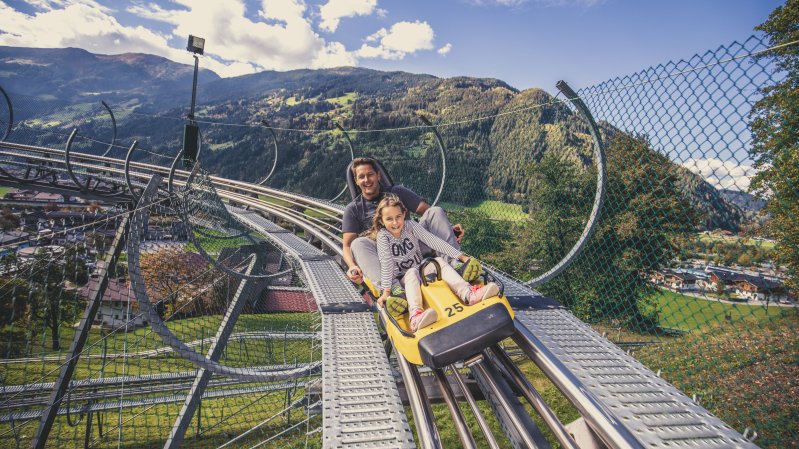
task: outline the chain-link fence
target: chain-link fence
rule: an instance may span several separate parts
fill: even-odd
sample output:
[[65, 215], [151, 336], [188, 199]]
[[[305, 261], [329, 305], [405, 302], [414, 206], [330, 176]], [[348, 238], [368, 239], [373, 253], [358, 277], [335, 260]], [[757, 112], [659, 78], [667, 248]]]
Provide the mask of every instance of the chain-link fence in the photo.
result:
[[[607, 330], [614, 341], [652, 342], [636, 353], [641, 360], [737, 429], [756, 428], [762, 447], [789, 447], [797, 444], [796, 405], [788, 398], [796, 396], [797, 317], [794, 265], [783, 256], [796, 237], [781, 235], [774, 225], [780, 213], [774, 202], [799, 202], [799, 188], [780, 195], [752, 196], [751, 179], [758, 174], [752, 149], [763, 142], [753, 139], [753, 121], [764, 112], [762, 100], [767, 89], [783, 81], [786, 73], [777, 70], [766, 40], [757, 36], [685, 59], [664, 64], [579, 91], [606, 134], [608, 157], [608, 196], [603, 216], [603, 226], [580, 262], [572, 269], [576, 282], [564, 281], [564, 289], [577, 289], [575, 311], [583, 313], [583, 297], [592, 313], [582, 316]], [[773, 174], [787, 181], [792, 174], [787, 170]]]

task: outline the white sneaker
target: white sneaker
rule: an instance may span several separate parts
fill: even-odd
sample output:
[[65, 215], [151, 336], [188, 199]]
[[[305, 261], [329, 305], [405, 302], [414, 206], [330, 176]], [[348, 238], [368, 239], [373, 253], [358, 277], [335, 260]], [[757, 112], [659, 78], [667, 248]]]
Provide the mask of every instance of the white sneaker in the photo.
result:
[[469, 299], [468, 304], [471, 305], [477, 304], [487, 298], [493, 297], [498, 295], [500, 290], [497, 284], [493, 282], [489, 282], [489, 283], [473, 291], [472, 292]]
[[424, 310], [418, 308], [415, 313], [410, 317], [410, 323], [411, 331], [415, 332], [419, 329], [430, 325], [437, 321], [438, 317], [436, 312], [433, 308], [429, 308]]

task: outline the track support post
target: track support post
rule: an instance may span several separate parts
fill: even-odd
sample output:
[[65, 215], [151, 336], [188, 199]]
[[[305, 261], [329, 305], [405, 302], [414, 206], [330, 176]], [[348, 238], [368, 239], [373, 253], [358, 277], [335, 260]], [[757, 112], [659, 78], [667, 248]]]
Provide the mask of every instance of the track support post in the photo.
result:
[[62, 366], [53, 390], [48, 400], [47, 405], [41, 415], [40, 423], [32, 442], [31, 447], [35, 449], [44, 449], [62, 400], [67, 391], [82, 351], [88, 338], [92, 323], [98, 311], [109, 280], [109, 271], [116, 263], [122, 250], [125, 246], [125, 241], [129, 225], [129, 215], [124, 215], [118, 228], [109, 252], [102, 264], [100, 270], [97, 290], [91, 292], [91, 296], [69, 350], [66, 355], [66, 361]]

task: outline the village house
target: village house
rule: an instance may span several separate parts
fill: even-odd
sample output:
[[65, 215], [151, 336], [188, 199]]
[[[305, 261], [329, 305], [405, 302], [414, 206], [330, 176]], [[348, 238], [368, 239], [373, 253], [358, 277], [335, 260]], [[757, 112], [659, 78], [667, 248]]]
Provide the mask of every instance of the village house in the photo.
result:
[[8, 231], [0, 231], [0, 258], [18, 249], [30, 246], [29, 234], [27, 232], [15, 230]]
[[20, 219], [20, 226], [34, 231], [39, 229], [48, 223], [46, 216], [46, 212], [40, 209], [36, 209], [31, 211], [27, 211], [21, 214]]
[[4, 195], [4, 198], [9, 200], [24, 201], [31, 201], [37, 192], [32, 190], [22, 189], [15, 189], [17, 190], [12, 190], [8, 192]]
[[64, 196], [59, 194], [44, 192], [39, 192], [33, 196], [32, 200], [47, 203], [64, 203]]
[[738, 271], [725, 268], [708, 266], [705, 271], [709, 274], [708, 285], [708, 289], [716, 292], [719, 288], [719, 284], [723, 285], [724, 291], [733, 293], [742, 299], [751, 300], [775, 302], [786, 302], [790, 299], [788, 290], [783, 286], [781, 282], [775, 279], [769, 279], [759, 275], [749, 274]]
[[21, 248], [16, 253], [18, 258], [24, 261], [33, 260], [39, 254], [43, 254], [50, 253], [54, 257], [61, 256], [65, 251], [64, 247], [56, 245], [43, 245], [41, 246], [33, 246]]
[[707, 280], [705, 275], [687, 270], [679, 269], [665, 268], [663, 269], [654, 271], [650, 276], [650, 282], [657, 285], [676, 291], [693, 291], [698, 289], [698, 282]]
[[[141, 314], [133, 291], [129, 289], [127, 282], [121, 279], [109, 279], [98, 311], [92, 324], [98, 324], [110, 328], [117, 328], [126, 326], [130, 328], [145, 327], [148, 323], [145, 317]], [[92, 275], [88, 283], [79, 290], [79, 295], [86, 299], [98, 288], [99, 275]]]
[[704, 290], [717, 291], [720, 289], [719, 285], [721, 285], [724, 291], [731, 291], [735, 282], [743, 273], [738, 271], [720, 267], [712, 267], [708, 266], [705, 270], [709, 277], [702, 286]]
[[779, 282], [768, 280], [758, 276], [745, 275], [745, 277], [736, 281], [734, 288], [735, 294], [742, 298], [749, 300], [753, 300], [773, 302], [788, 302], [788, 292]]

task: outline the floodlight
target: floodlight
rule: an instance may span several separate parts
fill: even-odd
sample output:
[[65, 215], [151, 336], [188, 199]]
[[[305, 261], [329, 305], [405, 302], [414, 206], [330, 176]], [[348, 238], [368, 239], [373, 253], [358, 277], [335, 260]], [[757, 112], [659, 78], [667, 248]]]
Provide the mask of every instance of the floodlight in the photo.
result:
[[187, 51], [198, 54], [202, 55], [204, 52], [205, 39], [193, 35], [189, 35], [187, 49]]

